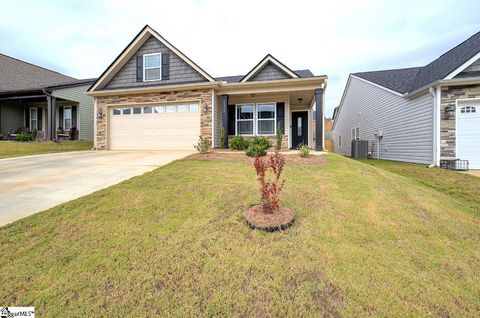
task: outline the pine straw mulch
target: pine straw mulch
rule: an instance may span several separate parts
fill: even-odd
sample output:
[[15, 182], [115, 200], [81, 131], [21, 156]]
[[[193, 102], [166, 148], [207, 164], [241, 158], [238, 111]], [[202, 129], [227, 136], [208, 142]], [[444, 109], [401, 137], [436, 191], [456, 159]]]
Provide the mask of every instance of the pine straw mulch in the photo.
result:
[[264, 230], [270, 232], [281, 230], [285, 230], [293, 224], [295, 218], [295, 214], [294, 210], [289, 208], [281, 207], [276, 212], [272, 213], [265, 213], [260, 205], [256, 205], [251, 207], [245, 211], [245, 217], [248, 225], [253, 229], [257, 229]]
[[[207, 154], [195, 154], [187, 157], [186, 159], [197, 160], [223, 161], [227, 161], [243, 163], [254, 163], [254, 158], [246, 156], [244, 152], [227, 152], [229, 153], [212, 151]], [[282, 156], [284, 156], [286, 164], [311, 165], [323, 165], [326, 161], [325, 155], [310, 155], [309, 157], [305, 158], [300, 157], [298, 154], [286, 154]]]

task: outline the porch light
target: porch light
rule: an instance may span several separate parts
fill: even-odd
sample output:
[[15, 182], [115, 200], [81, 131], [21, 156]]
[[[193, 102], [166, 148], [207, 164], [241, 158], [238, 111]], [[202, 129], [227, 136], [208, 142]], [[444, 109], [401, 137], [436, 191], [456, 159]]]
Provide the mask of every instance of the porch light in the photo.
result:
[[455, 112], [455, 106], [452, 104], [448, 104], [448, 105], [445, 109], [445, 119], [450, 119], [454, 118]]
[[97, 113], [97, 119], [100, 119], [104, 117], [104, 113], [103, 115], [102, 111], [99, 110]]
[[207, 113], [208, 113], [208, 106], [205, 102], [204, 107], [204, 112]]
[[298, 98], [298, 103], [302, 103], [303, 102], [303, 98]]
[[256, 96], [254, 92], [253, 94], [252, 92], [251, 97], [255, 97]]

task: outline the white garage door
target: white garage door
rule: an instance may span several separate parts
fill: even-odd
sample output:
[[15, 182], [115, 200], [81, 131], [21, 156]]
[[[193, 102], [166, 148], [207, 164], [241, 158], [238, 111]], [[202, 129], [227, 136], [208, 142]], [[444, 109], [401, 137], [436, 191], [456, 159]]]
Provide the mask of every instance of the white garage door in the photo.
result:
[[200, 132], [200, 111], [198, 102], [189, 104], [146, 106], [119, 107], [110, 109], [108, 133], [109, 149], [116, 150], [150, 150], [173, 149], [193, 149], [193, 145], [197, 143]]
[[464, 160], [469, 160], [469, 169], [480, 169], [480, 101], [473, 104], [469, 104], [463, 103], [458, 105], [456, 115], [456, 158]]

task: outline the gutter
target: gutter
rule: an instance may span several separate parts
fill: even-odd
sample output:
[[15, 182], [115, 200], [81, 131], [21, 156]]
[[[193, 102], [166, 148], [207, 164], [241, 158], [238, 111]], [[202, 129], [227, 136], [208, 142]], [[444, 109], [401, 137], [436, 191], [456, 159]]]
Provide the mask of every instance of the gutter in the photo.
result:
[[[439, 119], [437, 115], [438, 115], [439, 109], [439, 104], [437, 98], [436, 90], [433, 85], [432, 87], [429, 87], [428, 91], [433, 100], [433, 112], [432, 116], [433, 122], [433, 131], [432, 138], [433, 136], [432, 147], [432, 162], [428, 167], [428, 168], [432, 168], [436, 166], [437, 166], [437, 153], [439, 145], [438, 139], [438, 135]], [[439, 88], [438, 86], [437, 91]]]

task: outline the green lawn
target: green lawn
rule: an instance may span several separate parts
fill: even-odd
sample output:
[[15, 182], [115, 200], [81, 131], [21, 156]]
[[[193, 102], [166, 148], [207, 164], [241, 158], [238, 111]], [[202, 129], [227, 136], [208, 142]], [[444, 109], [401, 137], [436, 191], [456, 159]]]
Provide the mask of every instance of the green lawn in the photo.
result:
[[462, 201], [480, 213], [480, 178], [461, 172], [452, 171], [438, 168], [428, 168], [424, 165], [398, 162], [383, 160], [362, 160], [366, 163], [395, 173], [412, 179], [422, 184], [449, 195]]
[[92, 149], [93, 143], [89, 141], [72, 141], [50, 142], [46, 141], [38, 142], [28, 142], [6, 141], [0, 141], [0, 159], [5, 158], [16, 157], [20, 156], [41, 154], [71, 151], [88, 150]]
[[324, 165], [287, 165], [285, 172], [287, 183], [281, 203], [297, 210], [297, 219], [293, 227], [284, 232], [268, 233], [248, 229], [241, 213], [259, 200], [253, 167], [249, 163], [201, 160], [181, 160], [136, 178], [32, 216], [0, 229], [0, 248], [2, 252], [0, 266], [0, 305], [34, 305], [40, 317], [118, 316], [176, 317], [243, 317], [394, 316], [478, 316], [480, 312], [480, 216], [463, 199], [383, 169], [335, 155], [328, 155]]

